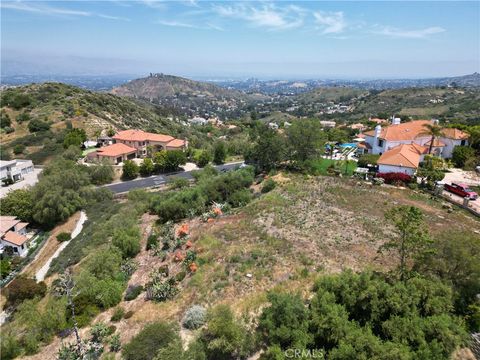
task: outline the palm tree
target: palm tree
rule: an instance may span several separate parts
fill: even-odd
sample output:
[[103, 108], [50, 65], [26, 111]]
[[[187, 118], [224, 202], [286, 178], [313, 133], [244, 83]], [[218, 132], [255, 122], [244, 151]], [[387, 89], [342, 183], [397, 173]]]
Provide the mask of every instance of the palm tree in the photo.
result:
[[425, 129], [417, 135], [420, 136], [427, 135], [431, 137], [428, 154], [431, 154], [434, 142], [435, 139], [438, 138], [443, 135], [443, 132], [442, 127], [436, 124], [424, 124], [423, 126]]

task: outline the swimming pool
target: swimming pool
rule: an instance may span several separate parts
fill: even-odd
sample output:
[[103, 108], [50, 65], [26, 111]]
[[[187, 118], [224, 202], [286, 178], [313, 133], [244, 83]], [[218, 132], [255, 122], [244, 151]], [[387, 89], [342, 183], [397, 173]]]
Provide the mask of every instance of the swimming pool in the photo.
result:
[[338, 145], [343, 148], [352, 147], [357, 147], [357, 144], [355, 143], [346, 143]]

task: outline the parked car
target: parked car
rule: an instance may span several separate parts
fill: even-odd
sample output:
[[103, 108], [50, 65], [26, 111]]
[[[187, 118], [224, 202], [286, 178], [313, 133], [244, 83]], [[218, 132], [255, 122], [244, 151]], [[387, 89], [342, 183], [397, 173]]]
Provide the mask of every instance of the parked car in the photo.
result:
[[444, 187], [445, 190], [460, 196], [463, 197], [467, 197], [472, 200], [476, 200], [478, 198], [478, 194], [469, 188], [467, 184], [461, 184], [454, 183], [450, 184], [445, 184]]

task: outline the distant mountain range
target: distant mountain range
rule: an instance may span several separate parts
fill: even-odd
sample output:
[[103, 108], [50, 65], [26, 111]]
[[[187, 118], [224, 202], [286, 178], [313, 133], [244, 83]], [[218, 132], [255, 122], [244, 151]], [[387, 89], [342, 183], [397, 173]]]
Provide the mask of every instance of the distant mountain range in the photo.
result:
[[378, 90], [417, 87], [453, 86], [464, 87], [480, 87], [480, 73], [474, 73], [469, 75], [450, 77], [419, 79], [372, 79], [366, 80], [350, 79], [318, 79], [300, 80], [296, 79], [284, 80], [264, 80], [252, 78], [242, 80], [234, 79], [220, 79], [204, 81], [197, 81], [175, 76], [159, 74], [152, 74], [148, 77], [134, 80], [135, 75], [74, 75], [70, 76], [62, 75], [2, 75], [1, 81], [2, 85], [21, 85], [53, 81], [60, 82], [96, 91], [108, 91], [112, 89], [122, 95], [144, 97], [153, 99], [158, 97], [157, 92], [161, 92], [160, 98], [168, 97], [177, 92], [195, 95], [230, 97], [239, 98], [239, 93], [225, 92], [218, 88], [241, 91], [251, 94], [259, 93], [269, 95], [293, 95], [310, 91], [320, 87], [347, 86], [370, 90]]

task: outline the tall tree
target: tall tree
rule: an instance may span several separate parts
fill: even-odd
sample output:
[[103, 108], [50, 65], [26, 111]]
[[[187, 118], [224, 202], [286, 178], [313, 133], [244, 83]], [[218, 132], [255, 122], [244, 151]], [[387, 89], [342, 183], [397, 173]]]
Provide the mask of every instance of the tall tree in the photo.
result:
[[244, 154], [246, 161], [254, 164], [258, 171], [268, 171], [277, 168], [284, 159], [286, 144], [284, 139], [279, 135], [277, 131], [269, 128], [263, 124], [257, 127], [252, 135], [252, 141], [254, 141], [254, 145]]
[[433, 147], [435, 139], [436, 139], [443, 135], [442, 127], [436, 124], [427, 124], [423, 125], [424, 129], [422, 132], [420, 132], [418, 136], [424, 136], [426, 135], [431, 137], [428, 154], [431, 154]]
[[409, 264], [412, 260], [425, 256], [429, 252], [428, 247], [431, 243], [427, 228], [423, 218], [423, 214], [419, 208], [412, 206], [402, 205], [391, 209], [385, 215], [386, 219], [393, 223], [398, 233], [380, 248], [380, 251], [387, 250], [391, 250], [396, 251], [400, 262], [399, 267], [400, 277], [403, 282], [406, 278]]
[[324, 144], [326, 137], [325, 133], [322, 130], [319, 122], [314, 120], [303, 120], [294, 122], [286, 131], [287, 135], [288, 146], [290, 153], [290, 158], [295, 161], [302, 162], [316, 157]]

